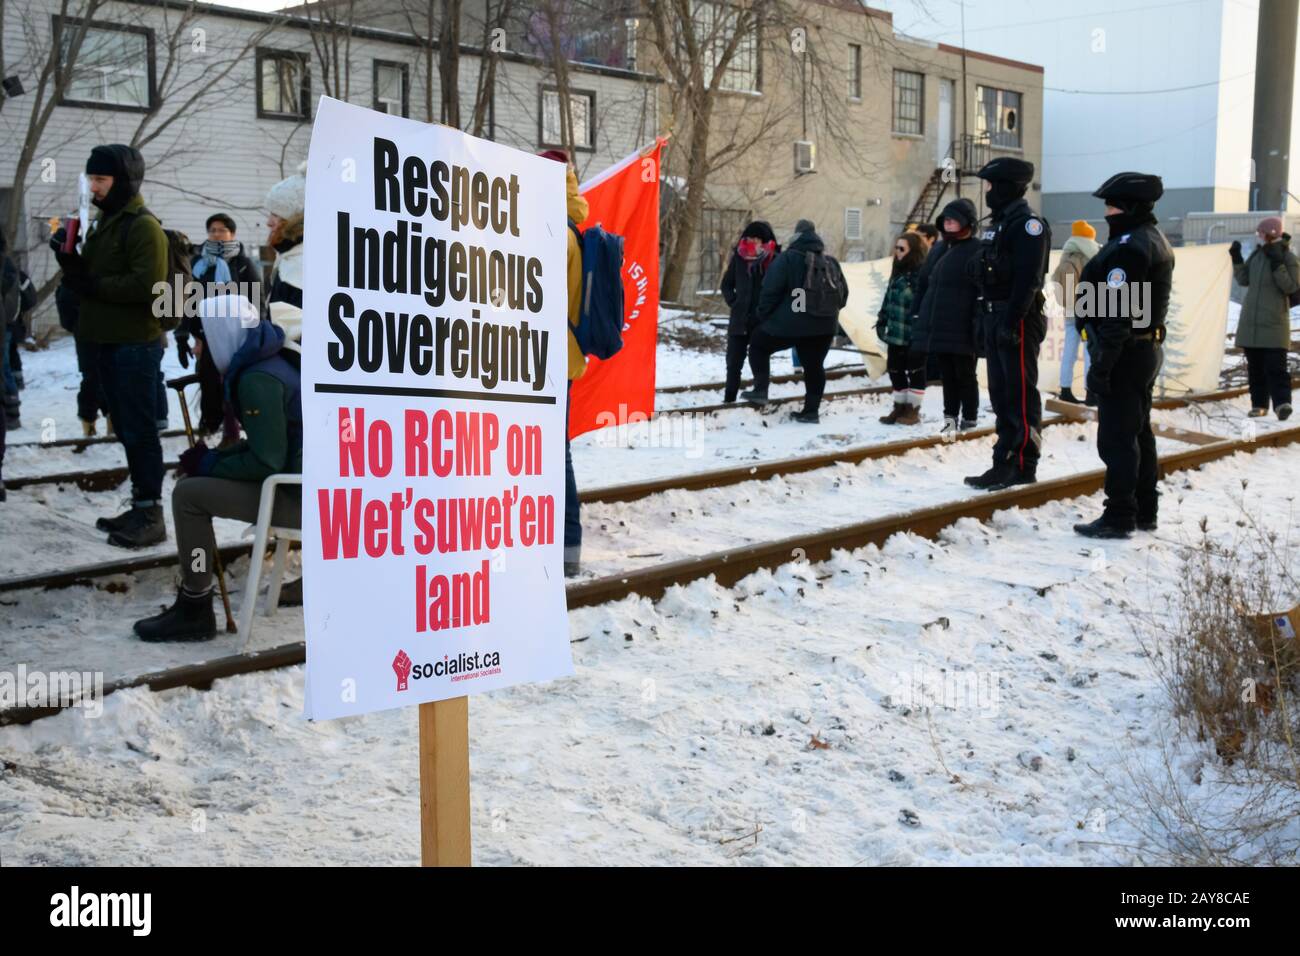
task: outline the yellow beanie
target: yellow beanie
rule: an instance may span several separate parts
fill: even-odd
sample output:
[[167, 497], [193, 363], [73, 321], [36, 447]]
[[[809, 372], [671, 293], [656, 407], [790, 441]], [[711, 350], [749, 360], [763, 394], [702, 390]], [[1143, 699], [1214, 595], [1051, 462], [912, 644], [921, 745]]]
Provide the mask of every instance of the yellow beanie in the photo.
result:
[[1096, 236], [1096, 231], [1087, 221], [1081, 220], [1073, 222], [1071, 232], [1072, 236], [1077, 236], [1095, 240]]

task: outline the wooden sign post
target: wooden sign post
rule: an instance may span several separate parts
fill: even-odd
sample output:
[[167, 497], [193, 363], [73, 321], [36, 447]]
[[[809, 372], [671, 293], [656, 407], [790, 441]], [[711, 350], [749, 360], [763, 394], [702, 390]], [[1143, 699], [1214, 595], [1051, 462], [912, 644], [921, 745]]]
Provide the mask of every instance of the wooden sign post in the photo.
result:
[[421, 807], [422, 866], [471, 866], [470, 787], [468, 726], [468, 697], [419, 704], [419, 760]]

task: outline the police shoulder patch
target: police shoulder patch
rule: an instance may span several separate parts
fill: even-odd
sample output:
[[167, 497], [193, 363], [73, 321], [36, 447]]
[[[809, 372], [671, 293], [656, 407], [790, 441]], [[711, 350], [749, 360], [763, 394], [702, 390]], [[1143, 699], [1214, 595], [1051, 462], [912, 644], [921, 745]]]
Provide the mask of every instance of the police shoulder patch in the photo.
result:
[[1123, 285], [1127, 280], [1126, 272], [1123, 268], [1115, 267], [1107, 275], [1107, 285], [1113, 288]]
[[1034, 218], [1029, 218], [1025, 224], [1025, 231], [1032, 236], [1038, 236], [1042, 234], [1043, 230], [1043, 226], [1042, 222]]

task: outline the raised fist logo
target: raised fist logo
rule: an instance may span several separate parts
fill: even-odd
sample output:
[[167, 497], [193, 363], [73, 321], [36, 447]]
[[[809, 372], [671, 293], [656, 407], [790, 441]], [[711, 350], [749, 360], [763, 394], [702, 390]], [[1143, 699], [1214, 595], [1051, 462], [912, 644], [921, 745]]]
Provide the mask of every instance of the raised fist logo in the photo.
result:
[[412, 661], [404, 650], [399, 650], [392, 663], [392, 666], [397, 676], [397, 691], [406, 691], [408, 684], [408, 677], [412, 667]]

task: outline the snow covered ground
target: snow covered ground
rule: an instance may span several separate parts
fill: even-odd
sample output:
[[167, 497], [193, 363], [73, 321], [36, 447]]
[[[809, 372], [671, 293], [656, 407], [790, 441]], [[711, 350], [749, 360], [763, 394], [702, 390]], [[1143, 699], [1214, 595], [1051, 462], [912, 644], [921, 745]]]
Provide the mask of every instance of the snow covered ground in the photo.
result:
[[[751, 576], [731, 590], [700, 581], [653, 602], [635, 598], [570, 613], [576, 677], [475, 698], [471, 705], [474, 849], [477, 864], [1089, 864], [1141, 862], [1152, 848], [1121, 812], [1134, 798], [1131, 769], [1156, 765], [1177, 728], [1120, 602], [1153, 608], [1178, 564], [1180, 543], [1197, 539], [1203, 519], [1212, 537], [1230, 543], [1244, 506], [1276, 528], [1294, 527], [1296, 449], [1286, 448], [1216, 462], [1166, 482], [1160, 533], [1092, 550], [1070, 533], [1071, 522], [1096, 512], [1097, 499], [1001, 513], [988, 525], [964, 520], [932, 543], [908, 535], [814, 566], [795, 563]], [[0, 732], [0, 855], [19, 864], [284, 863], [301, 860], [308, 846], [313, 864], [414, 863], [419, 859], [415, 713], [411, 709], [313, 725], [301, 720], [302, 670], [295, 668], [216, 682], [211, 691], [123, 692], [109, 697], [99, 720], [71, 712]], [[1226, 799], [1211, 748], [1180, 739], [1173, 764], [1197, 799]]]
[[[1280, 531], [1293, 528], [1297, 447], [1226, 459], [1165, 481], [1160, 533], [1097, 549], [1072, 535], [1072, 523], [1099, 511], [1098, 497], [958, 523], [936, 543], [904, 535], [814, 567], [795, 562], [726, 588], [699, 581], [656, 602], [635, 598], [570, 612], [576, 677], [475, 698], [471, 711], [476, 864], [884, 863], [1135, 863], [1153, 849], [1121, 816], [1132, 766], [1152, 766], [1176, 727], [1120, 602], [1148, 607], [1177, 568], [1180, 544], [1198, 537], [1201, 519], [1220, 541], [1237, 534], [1246, 475], [1251, 510]], [[416, 863], [419, 853], [414, 709], [313, 725], [303, 721], [301, 667], [220, 681], [209, 691], [126, 691], [107, 697], [99, 719], [75, 711], [0, 732], [0, 858], [21, 863], [288, 863], [312, 846], [312, 863]], [[604, 574], [969, 497], [960, 477], [986, 468], [989, 443], [977, 440], [770, 480], [584, 508], [586, 574]], [[584, 489], [917, 436], [938, 431], [939, 393], [929, 389], [920, 429], [879, 425], [888, 396], [828, 401], [818, 427], [741, 407], [705, 416], [673, 416], [576, 440], [575, 468]], [[0, 593], [0, 668], [99, 669], [110, 679], [240, 651], [244, 639], [224, 634], [203, 647], [141, 645], [128, 627], [174, 595], [172, 567], [78, 588]], [[92, 519], [118, 510], [123, 494], [41, 486], [10, 492], [0, 543], [0, 578], [124, 556], [103, 543]], [[74, 437], [76, 374], [69, 341], [26, 355], [25, 428], [9, 440], [39, 440], [42, 413], [62, 437]], [[1273, 418], [1246, 421], [1247, 399], [1157, 413], [1160, 422], [1236, 438], [1277, 427]], [[1060, 425], [1046, 431], [1042, 478], [1098, 468], [1092, 424]], [[86, 450], [10, 449], [6, 475], [121, 465], [119, 446]], [[723, 356], [661, 344], [657, 376], [660, 386], [720, 380]], [[255, 648], [302, 640], [301, 614], [290, 610], [257, 622]], [[1215, 789], [1213, 750], [1179, 742], [1177, 767]], [[718, 402], [716, 392], [662, 396], [661, 408]], [[243, 524], [222, 523], [222, 542], [238, 540]], [[838, 391], [870, 384], [858, 376], [830, 384]], [[231, 568], [236, 608], [245, 566]], [[788, 352], [774, 361], [774, 372], [788, 371]], [[772, 394], [801, 394], [799, 382]]]

